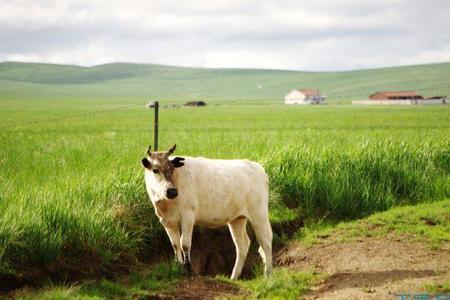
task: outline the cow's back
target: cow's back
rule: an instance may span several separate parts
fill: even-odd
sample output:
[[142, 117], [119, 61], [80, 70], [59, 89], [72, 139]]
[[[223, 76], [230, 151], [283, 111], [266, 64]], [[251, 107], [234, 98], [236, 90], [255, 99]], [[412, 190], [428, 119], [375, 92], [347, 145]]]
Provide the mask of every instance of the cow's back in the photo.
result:
[[185, 161], [185, 166], [176, 170], [175, 177], [176, 185], [179, 191], [179, 197], [180, 205], [195, 210], [198, 223], [211, 227], [223, 225], [242, 215], [247, 216], [248, 210], [257, 207], [267, 210], [268, 200], [268, 178], [262, 166], [254, 162], [246, 160], [220, 160], [201, 158], [191, 158], [187, 157]]

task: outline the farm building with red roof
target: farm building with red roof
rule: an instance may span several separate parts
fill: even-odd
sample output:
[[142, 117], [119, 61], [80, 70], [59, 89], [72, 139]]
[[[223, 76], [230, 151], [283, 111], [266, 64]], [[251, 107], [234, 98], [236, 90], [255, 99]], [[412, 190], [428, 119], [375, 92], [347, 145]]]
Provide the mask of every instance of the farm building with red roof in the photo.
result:
[[379, 91], [369, 96], [370, 101], [371, 100], [413, 100], [424, 99], [423, 96], [413, 91], [385, 91], [383, 92]]
[[446, 96], [436, 96], [424, 98], [423, 96], [413, 91], [379, 91], [371, 95], [370, 95], [368, 100], [356, 100], [352, 101], [352, 104], [359, 105], [424, 105], [443, 104], [447, 104]]

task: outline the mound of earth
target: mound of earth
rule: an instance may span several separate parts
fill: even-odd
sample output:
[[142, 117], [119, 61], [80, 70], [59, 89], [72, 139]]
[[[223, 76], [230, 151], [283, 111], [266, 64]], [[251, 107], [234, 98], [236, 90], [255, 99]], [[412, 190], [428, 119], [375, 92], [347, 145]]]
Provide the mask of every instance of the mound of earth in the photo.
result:
[[277, 257], [277, 265], [304, 271], [314, 270], [329, 275], [304, 298], [310, 299], [397, 299], [396, 295], [403, 293], [413, 294], [424, 293], [424, 285], [428, 283], [446, 281], [450, 280], [450, 243], [445, 244], [438, 250], [430, 250], [427, 244], [412, 241], [406, 237], [388, 236], [383, 238], [362, 238], [348, 242], [339, 242], [333, 241], [332, 237], [328, 237], [319, 243], [308, 247], [304, 246], [299, 243], [293, 243], [280, 250]]
[[205, 277], [194, 277], [184, 280], [179, 283], [174, 291], [170, 293], [161, 293], [150, 296], [144, 299], [184, 299], [182, 300], [214, 299], [221, 298], [219, 299], [227, 298], [238, 295], [243, 295], [243, 292], [237, 287], [233, 285], [218, 281]]

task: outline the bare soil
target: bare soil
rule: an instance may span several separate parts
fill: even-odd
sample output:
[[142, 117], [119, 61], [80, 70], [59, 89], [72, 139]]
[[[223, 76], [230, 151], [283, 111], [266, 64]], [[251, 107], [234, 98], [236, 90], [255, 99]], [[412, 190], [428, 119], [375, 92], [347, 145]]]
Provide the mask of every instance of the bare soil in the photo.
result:
[[244, 296], [244, 294], [238, 287], [206, 277], [202, 277], [194, 277], [184, 280], [179, 283], [174, 291], [167, 293], [161, 293], [150, 296], [145, 299], [181, 299], [192, 300], [205, 299], [207, 300], [212, 299], [223, 298], [227, 298], [231, 296], [242, 295]]
[[401, 237], [392, 235], [382, 238], [362, 238], [348, 242], [337, 242], [331, 237], [326, 237], [318, 244], [307, 247], [298, 242], [292, 243], [279, 251], [276, 260], [278, 265], [304, 271], [315, 271], [329, 275], [308, 294], [303, 297], [309, 299], [397, 299], [396, 294], [406, 293], [413, 294], [424, 293], [424, 284], [434, 282], [441, 282], [450, 280], [450, 243], [445, 244], [438, 250], [430, 250], [427, 244], [412, 241], [407, 236]]

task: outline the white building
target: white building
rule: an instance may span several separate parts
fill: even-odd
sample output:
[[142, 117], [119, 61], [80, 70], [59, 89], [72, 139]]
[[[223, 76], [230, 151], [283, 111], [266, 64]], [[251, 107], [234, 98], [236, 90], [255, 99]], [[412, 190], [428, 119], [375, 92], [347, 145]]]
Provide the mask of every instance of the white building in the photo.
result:
[[325, 103], [325, 97], [321, 95], [318, 89], [295, 89], [290, 91], [285, 95], [284, 100], [285, 104], [291, 105], [292, 104], [321, 104]]

